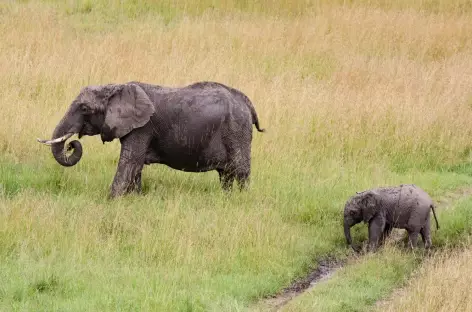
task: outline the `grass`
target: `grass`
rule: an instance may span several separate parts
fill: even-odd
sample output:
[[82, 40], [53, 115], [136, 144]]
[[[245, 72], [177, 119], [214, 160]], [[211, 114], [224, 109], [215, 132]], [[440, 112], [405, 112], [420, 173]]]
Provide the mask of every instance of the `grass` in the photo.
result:
[[388, 305], [383, 307], [378, 311], [405, 311], [406, 309], [417, 311], [469, 311], [472, 307], [472, 299], [468, 287], [471, 282], [470, 274], [463, 274], [470, 271], [470, 259], [472, 255], [470, 247], [459, 250], [444, 252], [430, 259], [423, 264], [416, 275], [397, 296], [388, 301]]
[[389, 293], [398, 285], [412, 272], [417, 265], [418, 260], [412, 255], [397, 251], [387, 250], [375, 255], [368, 255], [358, 262], [347, 266], [336, 273], [334, 277], [328, 281], [317, 286], [310, 291], [292, 301], [281, 310], [283, 311], [311, 311], [315, 310], [324, 311], [365, 311], [384, 295]]
[[[458, 248], [470, 245], [472, 206], [472, 198], [468, 197], [459, 201], [447, 210], [443, 210], [438, 213], [441, 229], [433, 232], [433, 244], [435, 248], [446, 248], [447, 251], [435, 254], [428, 259], [422, 249], [413, 253], [390, 246], [376, 254], [369, 254], [351, 262], [334, 274], [333, 278], [316, 286], [288, 304], [282, 311], [370, 311], [377, 301], [386, 297], [397, 287], [404, 285], [416, 270], [420, 269], [413, 277], [403, 292], [396, 294], [391, 300], [377, 306], [377, 311], [442, 311], [448, 305], [457, 307], [457, 311], [467, 311], [460, 301], [465, 299], [470, 305], [470, 297], [462, 292], [463, 285], [471, 278], [465, 276], [454, 285], [454, 278], [446, 279], [448, 285], [439, 280], [451, 275], [445, 272], [453, 272], [454, 276], [465, 272], [464, 258], [471, 253], [467, 250], [462, 254], [450, 248]], [[445, 304], [446, 300], [454, 290], [459, 291], [455, 298], [456, 301]], [[420, 284], [427, 278], [429, 284]], [[456, 254], [460, 256], [459, 260], [453, 259]], [[462, 265], [454, 268], [456, 261]]]
[[[76, 1], [7, 1], [0, 4], [0, 63], [2, 69], [0, 99], [2, 110], [0, 126], [0, 258], [0, 310], [71, 311], [95, 310], [228, 311], [244, 310], [264, 295], [274, 293], [308, 270], [316, 258], [329, 254], [346, 257], [342, 226], [342, 207], [353, 192], [381, 185], [417, 183], [437, 199], [446, 192], [472, 183], [471, 155], [472, 13], [466, 1], [320, 1], [290, 2], [200, 1], [187, 6], [183, 1]], [[84, 155], [77, 167], [63, 168], [54, 162], [49, 149], [34, 142], [36, 137], [48, 137], [82, 86], [131, 80], [176, 86], [203, 80], [220, 81], [244, 91], [253, 101], [266, 134], [254, 134], [251, 191], [243, 193], [222, 194], [216, 173], [190, 174], [155, 165], [144, 168], [144, 194], [111, 201], [105, 199], [117, 166], [119, 142], [102, 145], [97, 137], [83, 137]], [[360, 261], [361, 273], [375, 268], [383, 279], [382, 287], [367, 296], [355, 291], [348, 297], [366, 307], [399, 284], [419, 265], [414, 258], [391, 251]], [[460, 244], [469, 232], [468, 218], [440, 213], [441, 232], [434, 238], [439, 245]], [[334, 280], [323, 292], [302, 302], [309, 307], [313, 299], [328, 306], [333, 298], [330, 291], [350, 288], [334, 284], [346, 279], [354, 289], [358, 285], [375, 288], [378, 284], [346, 268], [346, 276]], [[366, 237], [365, 227], [357, 227], [353, 233], [356, 241]], [[390, 269], [381, 267], [382, 260], [390, 264]]]

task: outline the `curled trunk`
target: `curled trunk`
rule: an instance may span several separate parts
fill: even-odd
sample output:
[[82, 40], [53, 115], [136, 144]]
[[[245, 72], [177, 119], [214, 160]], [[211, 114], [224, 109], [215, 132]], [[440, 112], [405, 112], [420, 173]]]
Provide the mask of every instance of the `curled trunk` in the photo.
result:
[[[76, 140], [69, 142], [66, 151], [65, 146], [65, 142], [55, 143], [51, 145], [51, 150], [53, 155], [55, 159], [60, 165], [68, 167], [73, 166], [80, 161], [82, 154], [82, 147], [80, 142]], [[73, 129], [68, 129], [69, 127], [65, 126], [64, 119], [56, 128], [53, 134], [53, 139], [59, 138], [69, 133], [76, 133], [76, 131], [70, 131]], [[66, 152], [72, 151], [70, 155]]]
[[[52, 145], [51, 148], [52, 153], [57, 162], [63, 166], [70, 167], [68, 166], [73, 166], [78, 163], [81, 158], [82, 154], [82, 147], [80, 142], [76, 140], [69, 142], [66, 152], [65, 148], [65, 142], [57, 143]], [[66, 153], [71, 150], [73, 150], [72, 154], [68, 155]]]

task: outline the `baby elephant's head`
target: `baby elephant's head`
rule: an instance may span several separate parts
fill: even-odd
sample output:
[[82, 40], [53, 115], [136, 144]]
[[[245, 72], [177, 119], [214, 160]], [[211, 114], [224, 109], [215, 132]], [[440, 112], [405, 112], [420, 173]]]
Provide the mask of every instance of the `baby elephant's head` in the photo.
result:
[[346, 239], [348, 245], [352, 245], [352, 241], [350, 233], [350, 228], [354, 225], [359, 223], [362, 221], [368, 223], [372, 217], [373, 217], [378, 213], [380, 206], [380, 195], [376, 192], [371, 190], [371, 191], [360, 192], [348, 200], [345, 205], [344, 212], [344, 231]]

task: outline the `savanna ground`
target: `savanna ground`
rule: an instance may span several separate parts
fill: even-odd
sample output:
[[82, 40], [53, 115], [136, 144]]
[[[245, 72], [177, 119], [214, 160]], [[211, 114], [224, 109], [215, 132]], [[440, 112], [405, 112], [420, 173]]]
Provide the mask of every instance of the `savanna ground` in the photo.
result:
[[[257, 301], [282, 289], [329, 253], [342, 259], [348, 257], [342, 230], [342, 208], [347, 198], [356, 191], [383, 185], [417, 183], [437, 200], [472, 183], [472, 4], [469, 0], [335, 1], [196, 1], [189, 4], [184, 1], [49, 1], [1, 1], [0, 6], [0, 122], [0, 311], [224, 311], [265, 310]], [[54, 161], [49, 149], [35, 142], [36, 137], [47, 138], [81, 88], [86, 85], [127, 82], [133, 80], [176, 87], [203, 80], [218, 81], [240, 89], [252, 99], [266, 133], [254, 133], [251, 191], [222, 194], [216, 172], [197, 174], [180, 172], [158, 165], [148, 166], [143, 171], [144, 193], [110, 201], [106, 197], [116, 169], [119, 152], [119, 142], [102, 145], [98, 137], [83, 137], [84, 155], [78, 166], [64, 169]], [[464, 198], [453, 202], [448, 209], [437, 209], [441, 229], [433, 232], [433, 243], [444, 250], [424, 261], [420, 251], [413, 253], [394, 247], [350, 261], [329, 280], [285, 305], [286, 311], [361, 311], [365, 310], [416, 311], [465, 310], [472, 305], [467, 274], [459, 274], [471, 270], [469, 235], [472, 231], [472, 199]], [[354, 240], [366, 239], [365, 225], [354, 229]], [[388, 301], [383, 305], [375, 304], [380, 298]]]

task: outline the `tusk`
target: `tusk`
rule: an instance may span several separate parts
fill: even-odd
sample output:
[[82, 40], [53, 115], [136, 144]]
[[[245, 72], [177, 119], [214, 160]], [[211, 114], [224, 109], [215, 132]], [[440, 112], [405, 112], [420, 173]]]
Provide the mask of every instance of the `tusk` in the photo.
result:
[[37, 141], [40, 143], [47, 145], [51, 145], [57, 143], [59, 143], [65, 141], [73, 135], [75, 134], [73, 133], [69, 133], [59, 138], [52, 140], [44, 140], [37, 138]]

